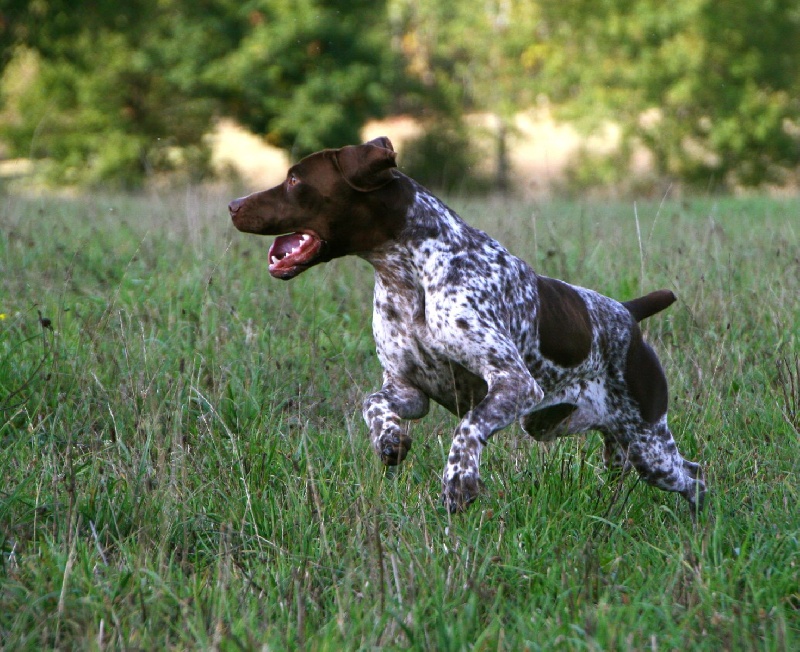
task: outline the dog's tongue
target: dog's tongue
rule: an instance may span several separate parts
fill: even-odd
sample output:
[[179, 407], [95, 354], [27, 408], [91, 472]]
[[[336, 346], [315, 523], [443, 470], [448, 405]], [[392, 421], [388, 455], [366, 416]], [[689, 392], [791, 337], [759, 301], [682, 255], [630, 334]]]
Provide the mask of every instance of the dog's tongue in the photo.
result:
[[319, 252], [321, 245], [320, 239], [312, 234], [298, 233], [277, 237], [270, 248], [269, 253], [269, 270], [271, 275], [287, 278], [293, 276], [300, 271], [298, 267], [309, 263]]

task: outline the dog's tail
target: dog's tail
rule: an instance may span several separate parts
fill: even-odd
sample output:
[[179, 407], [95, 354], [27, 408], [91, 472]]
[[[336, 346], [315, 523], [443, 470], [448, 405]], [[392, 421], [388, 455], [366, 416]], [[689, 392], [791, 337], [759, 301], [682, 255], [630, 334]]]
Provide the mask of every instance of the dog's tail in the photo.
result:
[[676, 297], [672, 291], [668, 290], [658, 290], [638, 298], [623, 302], [624, 305], [634, 318], [636, 322], [640, 322], [645, 319], [665, 309], [676, 301]]

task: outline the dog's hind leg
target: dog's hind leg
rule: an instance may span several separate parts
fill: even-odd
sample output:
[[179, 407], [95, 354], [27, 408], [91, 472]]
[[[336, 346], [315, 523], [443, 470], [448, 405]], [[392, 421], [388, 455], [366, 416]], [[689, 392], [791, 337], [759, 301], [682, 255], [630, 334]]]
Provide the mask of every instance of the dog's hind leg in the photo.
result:
[[629, 459], [627, 447], [622, 444], [613, 433], [605, 432], [603, 434], [604, 445], [603, 452], [603, 458], [606, 469], [612, 473], [621, 474], [625, 474], [631, 470], [632, 465]]
[[627, 458], [645, 482], [662, 490], [679, 493], [697, 510], [702, 510], [706, 488], [699, 465], [683, 458], [679, 452], [664, 417], [656, 424], [644, 424], [629, 440]]

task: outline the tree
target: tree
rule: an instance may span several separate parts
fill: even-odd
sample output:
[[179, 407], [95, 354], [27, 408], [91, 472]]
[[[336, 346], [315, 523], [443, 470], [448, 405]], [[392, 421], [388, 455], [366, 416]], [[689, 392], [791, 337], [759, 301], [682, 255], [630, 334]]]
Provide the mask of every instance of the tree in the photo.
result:
[[387, 89], [396, 81], [382, 2], [331, 0], [253, 0], [244, 3], [231, 0], [132, 0], [121, 5], [113, 0], [96, 0], [77, 13], [69, 0], [40, 0], [31, 3], [12, 0], [0, 13], [0, 62], [13, 68], [23, 60], [38, 69], [30, 84], [6, 100], [7, 123], [1, 133], [17, 155], [49, 160], [51, 173], [58, 181], [138, 183], [147, 173], [179, 168], [198, 176], [205, 171], [209, 155], [202, 136], [209, 131], [216, 116], [230, 115], [298, 157], [321, 147], [358, 141], [360, 127], [369, 117], [381, 115], [393, 96]]
[[236, 13], [242, 36], [230, 51], [213, 62], [205, 72], [203, 78], [212, 94], [223, 99], [225, 110], [256, 133], [265, 134], [270, 143], [286, 149], [296, 158], [321, 148], [358, 142], [361, 127], [369, 118], [382, 116], [394, 98], [403, 88], [398, 57], [391, 47], [385, 16], [385, 3], [372, 0], [266, 0], [243, 5]]
[[[149, 172], [179, 167], [201, 176], [208, 157], [203, 138], [217, 116], [231, 116], [297, 157], [319, 148], [357, 141], [362, 123], [401, 106], [425, 117], [434, 113], [453, 124], [451, 144], [465, 142], [458, 125], [464, 111], [489, 112], [497, 116], [497, 185], [507, 184], [507, 139], [512, 116], [544, 94], [561, 115], [590, 131], [613, 121], [622, 130], [621, 164], [640, 146], [651, 151], [657, 172], [696, 184], [730, 186], [783, 182], [800, 162], [800, 12], [796, 0], [575, 0], [488, 0], [479, 4], [439, 0], [167, 0], [90, 0], [77, 12], [71, 0], [5, 0], [0, 11], [0, 70], [36, 69], [29, 83], [6, 83], [2, 88], [5, 106], [0, 132], [15, 154], [50, 160], [57, 177], [69, 181], [137, 180]], [[629, 170], [623, 163], [615, 168], [624, 176]]]
[[1, 133], [17, 155], [45, 160], [50, 178], [62, 183], [115, 183], [126, 186], [138, 184], [145, 174], [179, 168], [199, 177], [205, 171], [209, 153], [202, 140], [215, 112], [215, 101], [196, 92], [193, 80], [214, 50], [197, 29], [189, 30], [179, 19], [185, 7], [178, 1], [136, 0], [120, 5], [112, 0], [99, 0], [77, 12], [72, 3], [65, 0], [45, 0], [33, 3], [12, 3], [2, 23], [14, 25], [10, 34], [5, 32], [3, 58], [11, 71], [23, 61], [37, 69], [29, 84], [12, 97], [5, 96], [8, 118]]
[[528, 70], [536, 72], [552, 99], [563, 107], [568, 118], [578, 118], [592, 128], [609, 119], [622, 126], [623, 154], [630, 154], [637, 143], [652, 151], [657, 171], [695, 184], [729, 186], [781, 182], [800, 162], [800, 78], [796, 72], [800, 55], [800, 11], [794, 0], [685, 0], [668, 4], [653, 0], [578, 0], [567, 3], [551, 0], [541, 0], [540, 37], [531, 43], [524, 57]]
[[537, 92], [534, 81], [520, 63], [537, 18], [537, 4], [526, 0], [491, 0], [477, 4], [465, 2], [442, 2], [434, 0], [393, 0], [390, 4], [402, 35], [402, 47], [412, 74], [435, 89], [434, 96], [443, 98], [442, 107], [450, 112], [451, 122], [457, 122], [463, 111], [488, 112], [494, 116], [495, 163], [494, 186], [504, 191], [509, 185], [508, 139], [515, 112], [532, 105]]

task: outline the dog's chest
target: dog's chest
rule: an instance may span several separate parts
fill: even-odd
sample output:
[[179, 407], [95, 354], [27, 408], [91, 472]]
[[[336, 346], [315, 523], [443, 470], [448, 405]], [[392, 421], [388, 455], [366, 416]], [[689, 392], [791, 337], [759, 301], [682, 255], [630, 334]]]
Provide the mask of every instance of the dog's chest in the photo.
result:
[[433, 399], [454, 413], [463, 414], [485, 397], [487, 387], [485, 381], [442, 353], [441, 348], [431, 334], [426, 322], [424, 290], [413, 286], [401, 288], [388, 286], [376, 277], [373, 322], [373, 331], [377, 352], [384, 370], [391, 375], [412, 383]]

